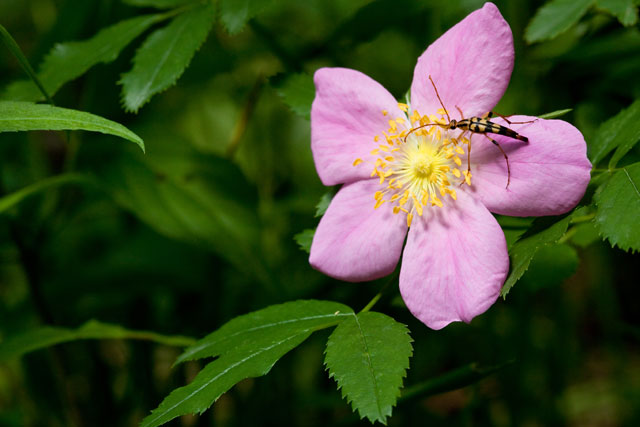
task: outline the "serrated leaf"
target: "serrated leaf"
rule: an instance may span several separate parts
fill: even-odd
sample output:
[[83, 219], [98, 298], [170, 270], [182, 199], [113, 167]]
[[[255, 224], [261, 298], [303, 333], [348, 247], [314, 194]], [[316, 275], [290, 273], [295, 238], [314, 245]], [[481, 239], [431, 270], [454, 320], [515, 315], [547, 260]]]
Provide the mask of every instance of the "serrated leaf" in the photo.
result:
[[558, 117], [560, 117], [574, 110], [570, 108], [566, 109], [558, 110], [548, 113], [540, 115], [539, 118], [546, 119], [554, 119]]
[[153, 95], [163, 91], [175, 84], [189, 64], [195, 53], [205, 41], [213, 25], [215, 18], [215, 8], [213, 4], [208, 3], [192, 9], [177, 16], [169, 25], [152, 33], [138, 50], [133, 61], [134, 65], [132, 70], [124, 74], [121, 80], [124, 105], [127, 111], [137, 112]]
[[613, 149], [617, 149], [608, 165], [613, 169], [617, 163], [640, 139], [640, 99], [638, 99], [626, 109], [621, 111], [613, 117], [604, 122], [599, 128], [593, 140], [588, 146], [588, 154], [594, 166], [610, 153]]
[[98, 132], [113, 135], [126, 139], [135, 143], [144, 151], [144, 144], [141, 138], [120, 124], [89, 113], [64, 108], [26, 102], [0, 101], [0, 132], [43, 130], [82, 130]]
[[336, 380], [344, 398], [351, 402], [353, 409], [358, 411], [361, 418], [367, 417], [371, 422], [379, 421], [384, 424], [390, 415], [400, 393], [412, 353], [411, 339], [407, 327], [380, 313], [366, 312], [350, 317], [342, 321], [330, 336], [327, 344], [325, 362], [330, 375]]
[[220, 0], [220, 18], [225, 27], [230, 34], [234, 34], [243, 29], [247, 22], [267, 8], [274, 1], [270, 0]]
[[525, 31], [525, 40], [529, 43], [533, 43], [552, 39], [567, 30], [579, 21], [595, 0], [553, 0], [548, 2], [538, 10], [530, 22]]
[[640, 163], [635, 163], [616, 172], [611, 178], [594, 196], [597, 208], [596, 221], [602, 234], [613, 246], [617, 246], [626, 251], [630, 249], [634, 251], [640, 251]]
[[290, 108], [293, 112], [310, 120], [311, 105], [315, 96], [315, 88], [312, 76], [305, 73], [294, 74], [285, 79], [283, 83], [277, 87], [277, 91], [284, 101]]
[[294, 239], [299, 246], [301, 250], [306, 251], [304, 252], [310, 253], [310, 249], [316, 229], [306, 229], [301, 232], [295, 235], [294, 234]]
[[176, 7], [190, 3], [193, 3], [198, 0], [121, 0], [126, 4], [133, 6], [140, 7], [152, 7], [160, 9], [167, 9]]
[[552, 225], [548, 226], [549, 219], [544, 218], [536, 221], [531, 230], [522, 237], [510, 248], [511, 268], [509, 275], [502, 288], [501, 295], [504, 299], [514, 285], [526, 271], [535, 255], [541, 247], [557, 242], [565, 233], [572, 217], [569, 215]]
[[7, 339], [0, 344], [0, 360], [6, 360], [18, 358], [25, 354], [62, 343], [79, 340], [94, 339], [129, 339], [146, 340], [172, 346], [186, 346], [194, 344], [194, 338], [180, 336], [167, 336], [147, 331], [130, 330], [118, 325], [108, 324], [92, 320], [76, 329], [46, 326], [33, 329]]
[[597, 0], [597, 7], [617, 17], [621, 24], [625, 26], [634, 26], [638, 21], [638, 10], [634, 3], [634, 0]]
[[[152, 25], [164, 18], [159, 15], [146, 15], [122, 21], [100, 31], [93, 37], [84, 41], [63, 43], [56, 44], [45, 58], [37, 74], [37, 76], [51, 97], [66, 83], [79, 77], [96, 64], [112, 62], [127, 45]], [[43, 99], [43, 96], [34, 83], [30, 80], [16, 82], [8, 86], [2, 97], [18, 101], [37, 101]]]
[[319, 201], [316, 206], [316, 211], [314, 215], [315, 218], [320, 217], [324, 215], [335, 194], [335, 192], [331, 191], [324, 193]]
[[344, 305], [327, 301], [311, 301], [291, 302], [274, 306], [233, 319], [218, 330], [201, 340], [185, 352], [178, 361], [188, 360], [205, 357], [219, 357], [204, 368], [189, 385], [176, 389], [142, 422], [141, 427], [154, 427], [165, 423], [179, 416], [190, 413], [202, 413], [221, 395], [238, 382], [249, 377], [257, 377], [267, 374], [278, 359], [304, 341], [313, 331], [332, 326], [345, 318], [353, 315], [352, 309]]
[[0, 214], [6, 211], [19, 203], [26, 198], [32, 195], [50, 188], [71, 183], [80, 183], [89, 181], [87, 177], [79, 174], [64, 174], [41, 180], [12, 193], [6, 195], [0, 198]]

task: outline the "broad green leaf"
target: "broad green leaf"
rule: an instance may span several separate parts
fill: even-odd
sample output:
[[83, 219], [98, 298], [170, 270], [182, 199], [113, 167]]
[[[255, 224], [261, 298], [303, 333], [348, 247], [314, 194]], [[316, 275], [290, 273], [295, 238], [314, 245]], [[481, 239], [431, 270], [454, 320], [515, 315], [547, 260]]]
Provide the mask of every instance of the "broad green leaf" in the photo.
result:
[[213, 25], [215, 18], [215, 8], [212, 2], [196, 7], [179, 15], [167, 27], [157, 30], [151, 34], [136, 53], [133, 61], [134, 65], [132, 70], [122, 76], [121, 80], [124, 105], [127, 111], [137, 112], [153, 95], [163, 91], [176, 83], [190, 62], [195, 53], [205, 41]]
[[603, 236], [608, 239], [612, 246], [617, 246], [626, 251], [630, 249], [634, 251], [640, 251], [640, 163], [635, 163], [616, 172], [606, 184], [595, 193], [595, 199], [597, 208], [596, 221]]
[[568, 108], [570, 109], [566, 109], [558, 110], [548, 113], [540, 115], [539, 118], [546, 119], [554, 119], [558, 117], [560, 117], [572, 111], [574, 109]]
[[63, 108], [27, 102], [0, 101], [0, 132], [42, 130], [82, 130], [98, 132], [113, 135], [126, 139], [135, 143], [144, 151], [144, 144], [141, 138], [123, 126], [117, 123], [89, 113]]
[[260, 13], [274, 2], [271, 0], [220, 0], [220, 18], [225, 27], [230, 34], [234, 34], [242, 30], [248, 21]]
[[0, 360], [7, 360], [21, 357], [22, 355], [58, 344], [72, 341], [90, 339], [126, 339], [147, 340], [166, 345], [183, 347], [194, 344], [194, 338], [179, 336], [167, 336], [147, 331], [129, 330], [118, 325], [109, 324], [91, 320], [77, 329], [72, 329], [56, 327], [40, 327], [9, 338], [0, 344]]
[[565, 233], [570, 222], [571, 216], [569, 215], [557, 222], [547, 228], [549, 219], [541, 219], [535, 222], [531, 230], [523, 236], [510, 248], [511, 266], [511, 270], [501, 291], [501, 295], [504, 299], [512, 287], [518, 281], [528, 268], [532, 260], [541, 247], [557, 242]]
[[[56, 44], [45, 58], [37, 75], [47, 92], [52, 96], [66, 83], [79, 77], [96, 64], [112, 62], [127, 45], [153, 24], [163, 19], [163, 15], [146, 15], [122, 21], [100, 31], [93, 37], [85, 41]], [[8, 99], [20, 101], [37, 101], [43, 99], [43, 95], [31, 80], [15, 82], [9, 86], [3, 96]]]
[[306, 229], [301, 232], [295, 235], [294, 234], [294, 239], [299, 246], [301, 250], [306, 251], [304, 252], [310, 253], [310, 249], [316, 229]]
[[464, 366], [439, 376], [407, 388], [403, 391], [399, 400], [400, 402], [404, 402], [454, 390], [471, 385], [515, 362], [511, 360], [495, 365], [482, 365], [476, 362]]
[[327, 344], [325, 362], [330, 375], [336, 380], [344, 398], [351, 402], [353, 409], [358, 411], [361, 418], [367, 417], [372, 423], [378, 421], [384, 424], [390, 415], [400, 393], [412, 353], [411, 337], [407, 328], [393, 319], [380, 313], [365, 312], [350, 317], [342, 321], [330, 336]]
[[628, 108], [623, 110], [602, 124], [599, 128], [594, 138], [588, 146], [588, 153], [591, 160], [594, 165], [598, 163], [614, 149], [617, 149], [610, 162], [610, 167], [614, 168], [617, 163], [640, 139], [640, 99], [638, 99]]
[[142, 423], [141, 427], [154, 427], [165, 423], [179, 416], [190, 413], [202, 413], [224, 393], [241, 380], [267, 374], [278, 359], [301, 343], [314, 331], [332, 326], [348, 317], [354, 316], [352, 310], [344, 305], [327, 301], [296, 301], [269, 307], [234, 319], [186, 350], [178, 361], [207, 357], [218, 357], [204, 368], [189, 385], [174, 390]]
[[121, 0], [125, 3], [132, 6], [143, 7], [152, 7], [160, 9], [167, 9], [176, 7], [184, 5], [189, 3], [193, 3], [199, 0]]
[[324, 215], [335, 194], [333, 191], [329, 191], [325, 193], [324, 193], [319, 201], [316, 206], [316, 211], [314, 217], [320, 217]]
[[539, 9], [528, 25], [525, 31], [525, 40], [529, 43], [533, 43], [552, 39], [567, 30], [579, 21], [595, 0], [551, 0]]
[[88, 182], [88, 177], [78, 174], [65, 174], [44, 179], [0, 198], [0, 215], [12, 207], [18, 204], [27, 197], [52, 187], [73, 183], [79, 183]]
[[621, 24], [625, 26], [634, 26], [638, 21], [638, 9], [634, 4], [634, 0], [597, 0], [597, 7], [617, 17]]
[[284, 101], [291, 109], [295, 113], [308, 119], [310, 118], [311, 106], [315, 96], [315, 88], [312, 76], [305, 73], [291, 75], [281, 84], [277, 87], [277, 91]]

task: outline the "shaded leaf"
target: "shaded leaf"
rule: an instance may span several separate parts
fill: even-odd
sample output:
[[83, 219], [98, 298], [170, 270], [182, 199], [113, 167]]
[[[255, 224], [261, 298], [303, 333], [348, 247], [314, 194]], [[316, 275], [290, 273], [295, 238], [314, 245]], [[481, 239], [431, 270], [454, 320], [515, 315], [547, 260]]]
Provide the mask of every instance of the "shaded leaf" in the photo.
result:
[[25, 198], [49, 188], [72, 183], [82, 183], [88, 181], [88, 177], [78, 174], [64, 174], [44, 179], [23, 188], [10, 194], [8, 194], [0, 198], [0, 214], [18, 204]]
[[616, 172], [604, 186], [598, 190], [594, 196], [597, 208], [596, 221], [602, 234], [613, 246], [617, 246], [626, 251], [630, 249], [634, 251], [640, 251], [640, 163], [635, 163]]
[[220, 19], [229, 33], [234, 34], [242, 30], [249, 20], [257, 15], [274, 2], [271, 0], [220, 0]]
[[121, 0], [125, 3], [132, 6], [143, 7], [152, 7], [160, 9], [167, 9], [172, 8], [197, 1], [198, 0]]
[[380, 313], [364, 312], [343, 320], [330, 336], [327, 344], [325, 361], [330, 377], [334, 378], [341, 389], [343, 397], [350, 401], [354, 410], [358, 410], [361, 418], [367, 417], [371, 422], [378, 421], [385, 424], [395, 405], [400, 392], [412, 352], [411, 338], [407, 327]]
[[501, 295], [504, 299], [513, 286], [527, 270], [532, 260], [541, 247], [557, 242], [565, 233], [570, 222], [571, 216], [569, 215], [549, 226], [548, 222], [553, 219], [542, 218], [536, 221], [531, 230], [524, 235], [510, 248], [511, 268], [509, 275], [502, 288]]
[[0, 344], [0, 360], [7, 360], [20, 357], [25, 354], [58, 344], [72, 341], [90, 339], [128, 339], [147, 340], [170, 346], [186, 346], [194, 344], [194, 338], [180, 336], [167, 336], [147, 331], [130, 330], [117, 325], [109, 324], [91, 320], [77, 329], [72, 329], [46, 326], [33, 329], [7, 339]]
[[546, 119], [554, 119], [558, 117], [560, 117], [572, 111], [574, 109], [568, 108], [570, 109], [566, 109], [558, 110], [548, 113], [540, 115], [539, 118]]
[[120, 124], [89, 113], [64, 108], [26, 102], [0, 101], [0, 132], [42, 130], [82, 130], [98, 132], [113, 135], [126, 139], [135, 143], [144, 151], [144, 144], [141, 138]]
[[286, 104], [290, 107], [293, 112], [310, 120], [311, 105], [315, 97], [315, 88], [312, 76], [305, 73], [298, 74], [294, 74], [285, 79], [277, 88], [278, 93]]
[[594, 0], [551, 0], [539, 9], [528, 25], [525, 31], [525, 40], [529, 43], [539, 42], [552, 39], [565, 31], [578, 22], [594, 2]]
[[133, 61], [134, 65], [132, 70], [124, 74], [121, 80], [124, 106], [127, 111], [137, 112], [153, 95], [163, 91], [176, 83], [190, 62], [195, 53], [204, 42], [212, 27], [215, 19], [215, 8], [213, 4], [208, 3], [181, 14], [165, 27], [156, 31], [150, 35], [136, 53]]
[[324, 193], [319, 201], [316, 206], [316, 211], [314, 215], [315, 218], [323, 216], [332, 200], [335, 195], [335, 191], [330, 191], [325, 193]]
[[306, 229], [301, 232], [295, 235], [294, 234], [294, 239], [299, 246], [301, 250], [306, 251], [304, 252], [310, 253], [310, 249], [316, 229]]
[[617, 163], [640, 139], [640, 99], [638, 99], [628, 108], [623, 110], [602, 124], [599, 128], [594, 138], [588, 146], [588, 154], [594, 166], [609, 154], [613, 149], [617, 149], [610, 162], [610, 167], [614, 168]]
[[577, 270], [579, 262], [579, 258], [576, 250], [567, 244], [543, 245], [531, 261], [529, 268], [523, 276], [521, 280], [527, 283], [527, 288], [535, 290], [558, 286], [570, 277], [574, 275]]
[[623, 26], [634, 26], [638, 21], [638, 9], [634, 4], [634, 0], [597, 0], [597, 4], [598, 8], [602, 9], [616, 17]]
[[[77, 78], [98, 63], [109, 63], [116, 59], [121, 50], [152, 25], [164, 18], [161, 14], [156, 15], [146, 15], [122, 21], [100, 31], [93, 37], [84, 41], [56, 44], [45, 58], [37, 74], [47, 92], [52, 96], [66, 83]], [[19, 101], [37, 101], [43, 99], [43, 96], [33, 82], [29, 80], [16, 82], [7, 87], [3, 97]]]
[[180, 357], [179, 361], [205, 357], [219, 357], [204, 368], [189, 385], [174, 390], [142, 423], [141, 427], [151, 427], [163, 424], [181, 415], [192, 413], [202, 413], [225, 392], [241, 380], [267, 374], [278, 359], [304, 341], [313, 331], [332, 326], [354, 314], [349, 307], [333, 302], [312, 300], [291, 302], [269, 307], [234, 319], [227, 323], [218, 330], [201, 340], [191, 347]]

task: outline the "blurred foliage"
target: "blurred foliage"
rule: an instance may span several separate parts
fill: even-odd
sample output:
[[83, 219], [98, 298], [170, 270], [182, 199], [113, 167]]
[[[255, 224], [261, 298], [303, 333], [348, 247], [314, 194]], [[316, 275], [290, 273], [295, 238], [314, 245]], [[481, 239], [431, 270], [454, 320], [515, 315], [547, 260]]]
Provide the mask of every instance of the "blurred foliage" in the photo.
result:
[[[372, 76], [401, 100], [410, 86], [416, 58], [434, 40], [484, 1], [386, 0], [219, 0], [216, 12], [197, 0], [2, 0], [0, 22], [18, 43], [58, 107], [82, 111], [122, 124], [144, 140], [147, 154], [115, 137], [91, 132], [0, 132], [0, 346], [27, 341], [67, 342], [0, 363], [0, 426], [138, 425], [167, 395], [246, 351], [241, 345], [172, 367], [184, 344], [239, 321], [238, 316], [287, 301], [305, 299], [340, 301], [358, 312], [384, 284], [343, 284], [313, 271], [292, 236], [313, 229], [331, 197], [316, 175], [309, 146], [309, 106], [313, 97], [312, 74], [320, 66], [350, 67]], [[592, 182], [578, 210], [565, 217], [538, 220], [499, 218], [508, 240], [514, 269], [507, 298], [468, 325], [456, 323], [440, 331], [430, 331], [404, 308], [395, 285], [387, 286], [375, 309], [408, 326], [413, 340], [413, 354], [402, 394], [387, 425], [534, 425], [640, 425], [640, 297], [637, 285], [638, 201], [638, 107], [640, 93], [640, 29], [637, 22], [637, 0], [564, 1], [503, 1], [495, 1], [514, 32], [516, 59], [512, 80], [496, 111], [534, 115], [573, 109], [562, 116], [584, 132], [594, 166]], [[329, 330], [318, 330], [274, 365], [266, 359], [239, 372], [210, 410], [199, 417], [181, 416], [168, 425], [370, 425], [353, 413], [322, 366]], [[0, 84], [3, 101], [43, 99], [12, 53], [2, 46]], [[335, 365], [327, 353], [327, 365], [344, 385], [351, 365]], [[105, 328], [86, 332], [87, 324]]]

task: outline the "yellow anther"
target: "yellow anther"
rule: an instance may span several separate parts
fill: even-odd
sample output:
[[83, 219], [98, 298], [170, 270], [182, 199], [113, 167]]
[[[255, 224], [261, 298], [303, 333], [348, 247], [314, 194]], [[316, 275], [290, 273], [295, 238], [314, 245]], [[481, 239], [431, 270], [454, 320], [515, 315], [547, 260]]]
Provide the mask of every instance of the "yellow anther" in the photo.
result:
[[444, 126], [448, 125], [448, 122], [444, 119], [440, 118], [436, 118], [436, 120], [434, 120], [434, 122]]
[[437, 110], [437, 113], [441, 115], [446, 115], [447, 113], [447, 111], [442, 108], [441, 108]]
[[455, 177], [458, 178], [461, 176], [461, 173], [459, 169], [455, 168], [454, 167], [453, 171], [452, 171]]
[[363, 161], [363, 160], [359, 158], [358, 158], [354, 160], [353, 165], [354, 167], [364, 162]]
[[375, 148], [377, 149], [372, 150], [370, 153], [370, 154], [374, 156], [379, 154], [379, 149]]
[[394, 157], [390, 156], [386, 156], [385, 158], [384, 156], [384, 159], [390, 162], [394, 161]]
[[383, 194], [385, 194], [381, 191], [376, 191], [374, 195], [374, 199], [376, 200], [381, 199], [379, 198], [383, 197]]
[[391, 197], [390, 201], [393, 202], [397, 200], [400, 196], [399, 194], [395, 194]]
[[376, 209], [380, 207], [385, 201], [384, 199], [379, 199], [378, 201], [377, 199], [376, 205], [375, 203], [374, 209]]
[[461, 147], [457, 146], [456, 145], [455, 151], [459, 154], [464, 154], [464, 150]]
[[390, 120], [388, 121], [390, 128], [389, 132], [395, 132], [397, 129], [397, 124], [394, 120]]
[[374, 137], [374, 141], [377, 142], [378, 142], [380, 138], [379, 135], [375, 135]]
[[370, 175], [370, 177], [372, 177], [376, 176], [378, 172], [376, 168], [374, 168]]
[[386, 110], [382, 110], [382, 114], [385, 116], [389, 115], [388, 114], [388, 111]]
[[429, 124], [430, 122], [429, 117], [425, 115], [420, 117], [420, 124], [423, 125]]
[[446, 146], [450, 144], [451, 142], [451, 140], [447, 138], [444, 138], [442, 144], [444, 146]]
[[398, 214], [400, 212], [400, 208], [399, 206], [395, 206], [393, 209], [393, 213], [396, 214]]
[[403, 103], [397, 103], [398, 106], [402, 111], [407, 112], [409, 108], [409, 106], [407, 104]]
[[412, 213], [408, 213], [407, 218], [407, 226], [410, 227], [412, 222], [413, 216], [413, 214]]
[[403, 118], [397, 118], [396, 117], [395, 122], [399, 124], [404, 124], [406, 120]]
[[419, 122], [421, 118], [421, 117], [417, 110], [414, 110], [410, 118], [410, 120], [412, 123]]
[[454, 158], [454, 163], [455, 161], [456, 165], [461, 166], [462, 163], [460, 158], [456, 156]]
[[385, 145], [380, 145], [378, 148], [382, 151], [387, 152], [389, 151], [389, 147]]
[[422, 205], [425, 205], [426, 207], [429, 198], [429, 194], [426, 192], [425, 192], [422, 199]]
[[467, 185], [471, 186], [471, 176], [472, 176], [471, 172], [467, 171], [464, 171], [465, 179], [465, 183], [466, 181]]
[[449, 189], [449, 193], [453, 199], [453, 200], [457, 200], [457, 195], [455, 190], [453, 189]]
[[444, 197], [446, 195], [446, 191], [444, 187], [442, 185], [440, 188], [439, 186], [439, 191], [441, 196]]
[[432, 202], [432, 206], [437, 206], [441, 208], [443, 207], [443, 205], [441, 201], [436, 197], [438, 196], [433, 196], [432, 199], [431, 204]]

